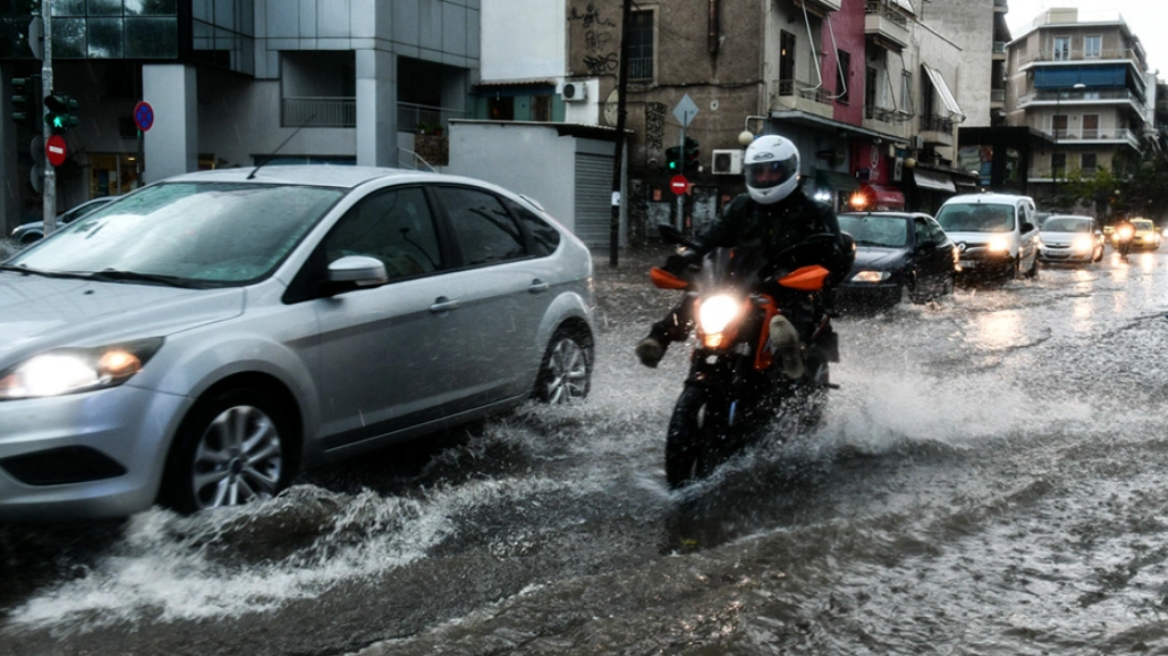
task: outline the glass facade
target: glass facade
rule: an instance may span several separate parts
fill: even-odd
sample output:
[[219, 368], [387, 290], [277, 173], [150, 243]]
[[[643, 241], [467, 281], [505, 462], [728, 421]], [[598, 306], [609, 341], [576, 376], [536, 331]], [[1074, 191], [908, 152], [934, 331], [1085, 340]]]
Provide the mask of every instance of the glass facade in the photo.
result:
[[[198, 62], [248, 74], [254, 74], [255, 0], [197, 0], [181, 3], [177, 0], [55, 0], [52, 4], [52, 43], [54, 60], [85, 59], [173, 60]], [[31, 59], [33, 55], [27, 37], [29, 21], [40, 13], [41, 0], [2, 0], [0, 4], [0, 59]]]

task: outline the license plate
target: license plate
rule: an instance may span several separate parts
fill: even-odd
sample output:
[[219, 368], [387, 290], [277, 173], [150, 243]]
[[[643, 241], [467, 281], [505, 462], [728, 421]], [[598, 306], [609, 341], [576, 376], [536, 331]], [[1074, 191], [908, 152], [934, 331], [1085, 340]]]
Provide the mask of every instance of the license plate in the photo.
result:
[[964, 260], [959, 260], [959, 265], [963, 268], [972, 268], [976, 267], [976, 262], [971, 260], [966, 260], [962, 259]]

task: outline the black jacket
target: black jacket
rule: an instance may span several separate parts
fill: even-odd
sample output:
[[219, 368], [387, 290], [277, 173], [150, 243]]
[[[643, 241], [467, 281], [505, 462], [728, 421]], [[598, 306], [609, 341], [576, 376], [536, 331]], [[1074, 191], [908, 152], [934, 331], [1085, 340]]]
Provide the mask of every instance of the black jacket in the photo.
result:
[[[727, 205], [720, 218], [707, 226], [697, 236], [699, 256], [716, 247], [739, 247], [762, 248], [771, 261], [781, 266], [805, 266], [819, 264], [832, 271], [827, 284], [835, 287], [850, 271], [854, 258], [854, 244], [841, 233], [835, 212], [827, 205], [808, 198], [801, 189], [797, 189], [786, 198], [769, 206], [756, 203], [747, 193], [740, 194]], [[792, 250], [785, 250], [811, 236], [823, 233], [835, 234], [835, 238]]]

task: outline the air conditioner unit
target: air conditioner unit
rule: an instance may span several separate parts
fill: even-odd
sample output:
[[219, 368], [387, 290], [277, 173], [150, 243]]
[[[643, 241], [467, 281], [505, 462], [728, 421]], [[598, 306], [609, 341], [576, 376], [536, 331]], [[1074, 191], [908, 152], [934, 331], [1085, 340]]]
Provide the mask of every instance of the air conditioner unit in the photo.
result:
[[587, 84], [579, 82], [566, 82], [563, 86], [561, 92], [564, 101], [571, 102], [584, 101], [587, 97]]
[[714, 149], [712, 156], [712, 174], [737, 175], [742, 173], [743, 161], [743, 151], [736, 149], [723, 149], [725, 150]]

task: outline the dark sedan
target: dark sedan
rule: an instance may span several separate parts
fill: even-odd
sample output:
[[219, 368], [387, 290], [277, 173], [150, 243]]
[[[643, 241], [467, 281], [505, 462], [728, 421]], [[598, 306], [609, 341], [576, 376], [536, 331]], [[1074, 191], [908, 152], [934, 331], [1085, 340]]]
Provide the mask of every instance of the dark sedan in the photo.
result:
[[846, 213], [839, 216], [840, 227], [855, 239], [857, 247], [855, 265], [837, 292], [841, 302], [889, 305], [907, 299], [914, 303], [922, 303], [941, 295], [952, 293], [957, 269], [957, 253], [954, 245], [937, 222], [928, 214], [904, 212], [871, 212], [867, 213]]

